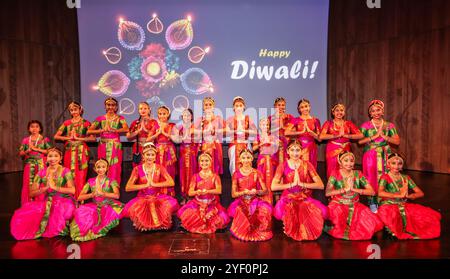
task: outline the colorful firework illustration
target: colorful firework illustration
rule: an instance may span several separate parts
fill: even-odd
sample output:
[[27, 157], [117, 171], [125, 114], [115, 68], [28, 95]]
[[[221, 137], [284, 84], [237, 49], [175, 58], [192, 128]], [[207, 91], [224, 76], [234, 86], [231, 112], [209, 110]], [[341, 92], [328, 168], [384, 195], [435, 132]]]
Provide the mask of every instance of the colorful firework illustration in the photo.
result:
[[[192, 18], [189, 14], [185, 19], [176, 20], [169, 24], [164, 33], [165, 25], [155, 12], [143, 28], [139, 23], [120, 18], [117, 31], [117, 39], [120, 47], [112, 46], [101, 52], [110, 65], [117, 65], [121, 62], [126, 64], [126, 73], [115, 69], [106, 72], [98, 81], [94, 89], [99, 91], [108, 96], [119, 97], [124, 97], [124, 112], [129, 113], [134, 110], [135, 104], [127, 95], [127, 91], [130, 85], [134, 86], [142, 97], [147, 98], [154, 106], [162, 103], [160, 96], [166, 90], [179, 86], [189, 95], [199, 95], [213, 92], [213, 84], [207, 73], [198, 66], [209, 51], [210, 47], [191, 46], [194, 39], [194, 29], [192, 25]], [[161, 36], [164, 40], [165, 44], [154, 42], [146, 42], [146, 32], [152, 36]], [[125, 51], [134, 55], [131, 59], [125, 62], [121, 53]], [[181, 59], [187, 63], [182, 64], [187, 66], [184, 70], [180, 65]], [[188, 67], [191, 62], [196, 67]], [[177, 102], [181, 100], [178, 95]]]

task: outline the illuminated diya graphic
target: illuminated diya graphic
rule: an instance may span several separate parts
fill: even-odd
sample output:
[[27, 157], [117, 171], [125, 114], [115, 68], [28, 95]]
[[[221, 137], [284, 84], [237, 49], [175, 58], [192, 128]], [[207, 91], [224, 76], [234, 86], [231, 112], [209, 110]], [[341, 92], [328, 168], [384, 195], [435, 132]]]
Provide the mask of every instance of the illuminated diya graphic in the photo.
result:
[[145, 39], [145, 34], [143, 28], [138, 24], [134, 22], [130, 21], [126, 21], [120, 17], [119, 23], [118, 34], [118, 39], [122, 47], [131, 50], [142, 50]]
[[163, 31], [164, 27], [163, 23], [161, 21], [155, 12], [152, 16], [152, 18], [147, 24], [147, 29], [150, 33], [157, 34], [161, 33]]
[[188, 53], [188, 57], [191, 62], [196, 64], [201, 62], [205, 56], [210, 50], [209, 46], [204, 49], [198, 46], [195, 46], [191, 48], [190, 49]]
[[126, 115], [130, 115], [134, 113], [135, 111], [136, 106], [134, 102], [131, 99], [127, 98], [121, 98], [119, 102], [119, 114]]
[[100, 79], [94, 89], [100, 91], [108, 96], [114, 97], [118, 97], [123, 95], [127, 90], [130, 83], [130, 79], [122, 72], [117, 70], [113, 70], [105, 73]]
[[174, 97], [172, 101], [172, 106], [175, 111], [182, 112], [186, 109], [189, 108], [189, 101], [187, 97], [183, 95], [178, 95]]
[[141, 66], [141, 72], [143, 77], [149, 82], [157, 82], [163, 79], [164, 77], [167, 73], [165, 63], [160, 59], [153, 57], [148, 57], [148, 58], [144, 60]]
[[115, 64], [119, 63], [122, 57], [121, 50], [116, 47], [111, 47], [106, 50], [102, 51], [102, 53], [105, 57], [107, 61], [111, 64]]
[[[191, 46], [194, 35], [191, 16], [172, 22], [167, 28], [155, 12], [146, 25], [147, 30], [152, 34], [165, 34], [165, 44], [154, 41], [146, 42], [145, 32], [142, 26], [135, 22], [119, 18], [117, 36], [120, 46], [114, 46], [102, 51], [103, 55], [108, 63], [114, 65], [122, 65], [123, 59], [130, 59], [125, 63], [126, 73], [118, 70], [112, 70], [105, 73], [93, 88], [108, 96], [119, 97], [126, 93], [131, 81], [137, 90], [137, 95], [149, 99], [153, 104], [158, 106], [165, 103], [157, 96], [175, 88], [180, 84], [187, 94], [198, 95], [214, 91], [211, 79], [205, 71], [199, 68], [190, 68], [181, 75], [181, 60], [185, 53], [177, 54], [175, 50], [188, 50], [187, 57], [191, 63], [197, 64], [201, 63], [210, 50], [210, 47]], [[133, 114], [136, 110], [136, 105], [133, 100], [135, 95], [123, 99], [120, 109], [121, 114]], [[175, 109], [181, 110], [189, 107], [189, 102], [186, 96], [179, 95], [172, 99], [172, 104]], [[137, 51], [134, 55], [130, 55], [127, 51]]]
[[174, 22], [167, 28], [165, 37], [170, 49], [174, 50], [178, 50], [187, 48], [191, 43], [193, 39], [193, 30], [191, 22], [191, 16], [188, 16], [187, 19], [178, 20]]
[[181, 83], [185, 91], [193, 95], [198, 95], [214, 91], [212, 82], [208, 75], [202, 69], [198, 68], [191, 68], [184, 72], [181, 76]]

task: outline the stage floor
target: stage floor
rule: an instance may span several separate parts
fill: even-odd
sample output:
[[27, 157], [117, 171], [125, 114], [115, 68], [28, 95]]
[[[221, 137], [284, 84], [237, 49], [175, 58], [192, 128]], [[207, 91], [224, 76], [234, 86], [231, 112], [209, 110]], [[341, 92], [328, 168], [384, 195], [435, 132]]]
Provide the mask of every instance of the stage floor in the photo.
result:
[[[147, 259], [151, 258], [168, 259], [250, 259], [282, 259], [286, 258], [305, 259], [365, 259], [375, 253], [378, 245], [380, 250], [380, 258], [385, 259], [429, 259], [450, 258], [449, 213], [450, 205], [450, 175], [429, 173], [413, 171], [405, 171], [425, 191], [425, 197], [417, 201], [442, 213], [442, 231], [440, 239], [430, 240], [417, 240], [399, 241], [392, 238], [384, 232], [379, 232], [369, 241], [351, 241], [337, 240], [324, 233], [317, 241], [299, 242], [293, 240], [284, 235], [281, 221], [273, 220], [274, 237], [269, 241], [257, 243], [242, 242], [234, 238], [227, 229], [214, 234], [208, 235], [191, 234], [180, 228], [177, 222], [172, 230], [162, 232], [139, 232], [134, 229], [129, 219], [122, 220], [119, 225], [105, 237], [93, 241], [78, 243], [82, 259], [94, 258], [99, 259]], [[0, 259], [22, 258], [33, 259], [45, 258], [58, 259], [68, 258], [72, 253], [70, 245], [74, 242], [68, 237], [63, 237], [16, 242], [9, 233], [9, 222], [13, 212], [19, 205], [22, 173], [0, 174]], [[227, 206], [231, 202], [230, 191], [231, 180], [229, 174], [224, 174], [223, 179], [223, 188], [222, 205]], [[125, 193], [122, 187], [121, 192], [121, 200], [125, 202], [134, 197], [136, 193]], [[131, 170], [131, 163], [124, 162], [123, 177], [128, 177]], [[314, 197], [324, 202], [326, 200], [322, 192], [316, 190]], [[325, 175], [324, 164], [319, 162], [319, 173], [323, 179]], [[122, 186], [127, 182], [123, 181]]]

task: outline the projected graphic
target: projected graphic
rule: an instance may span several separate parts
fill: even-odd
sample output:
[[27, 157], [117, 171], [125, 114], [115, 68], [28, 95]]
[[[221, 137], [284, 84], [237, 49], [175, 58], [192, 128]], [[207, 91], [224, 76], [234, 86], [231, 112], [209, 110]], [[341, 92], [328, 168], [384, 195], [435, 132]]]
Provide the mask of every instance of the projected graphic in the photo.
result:
[[[119, 97], [125, 94], [130, 84], [130, 80], [134, 81], [136, 87], [142, 97], [151, 97], [159, 95], [164, 89], [175, 87], [180, 81], [186, 93], [198, 95], [208, 92], [213, 92], [213, 84], [207, 73], [199, 68], [189, 68], [181, 75], [177, 72], [180, 68], [180, 59], [173, 51], [185, 49], [192, 43], [194, 35], [191, 23], [192, 19], [189, 14], [186, 19], [177, 20], [170, 24], [165, 33], [165, 37], [168, 48], [159, 43], [148, 43], [144, 48], [146, 36], [144, 30], [138, 23], [120, 18], [118, 26], [118, 41], [124, 50], [133, 51], [140, 50], [139, 54], [133, 57], [127, 65], [129, 76], [118, 70], [112, 70], [105, 73], [94, 87], [107, 96]], [[188, 60], [196, 64], [200, 63], [210, 48], [203, 49], [197, 46], [191, 48], [187, 56]], [[120, 62], [122, 55], [121, 50], [115, 47], [111, 47], [102, 53], [110, 64], [116, 64]], [[162, 33], [164, 25], [157, 15], [153, 14], [152, 18], [147, 24], [147, 30], [154, 34]], [[125, 101], [133, 104], [133, 109], [121, 109], [119, 113], [129, 115], [134, 113], [134, 102], [126, 97]], [[189, 107], [189, 100], [185, 97], [187, 105], [183, 108]], [[180, 110], [179, 106], [173, 109]], [[172, 103], [177, 103], [173, 98]], [[160, 104], [160, 100], [155, 103]]]
[[78, 10], [80, 53], [81, 96], [86, 118], [91, 120], [104, 113], [103, 100], [110, 96], [117, 98], [120, 104], [119, 112], [129, 123], [138, 117], [137, 104], [145, 100], [152, 106], [152, 115], [156, 118], [156, 108], [163, 104], [170, 107], [172, 121], [180, 120], [182, 109], [192, 108], [197, 117], [201, 112], [201, 100], [208, 95], [216, 100], [216, 107], [226, 117], [232, 106], [233, 97], [239, 95], [245, 97], [248, 110], [254, 120], [271, 114], [270, 110], [276, 97], [283, 96], [287, 101], [287, 112], [297, 116], [296, 102], [302, 98], [310, 99], [312, 106], [312, 114], [322, 120], [326, 119], [326, 69], [328, 0], [243, 1], [209, 1], [197, 0], [187, 1], [155, 0], [150, 2], [146, 0], [91, 0], [84, 3], [83, 8]]

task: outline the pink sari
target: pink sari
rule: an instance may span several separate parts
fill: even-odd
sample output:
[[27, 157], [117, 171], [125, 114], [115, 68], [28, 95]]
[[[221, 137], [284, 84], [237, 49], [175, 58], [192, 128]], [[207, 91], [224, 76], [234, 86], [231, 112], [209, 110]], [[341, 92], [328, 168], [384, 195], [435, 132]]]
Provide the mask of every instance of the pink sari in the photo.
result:
[[247, 133], [238, 134], [237, 131], [239, 126], [246, 130], [252, 129], [256, 131], [256, 127], [255, 125], [248, 115], [245, 115], [244, 119], [239, 121], [235, 115], [227, 119], [226, 124], [228, 128], [232, 131], [231, 138], [232, 139], [229, 145], [228, 156], [230, 161], [230, 165], [229, 167], [231, 175], [240, 167], [239, 155], [241, 151], [249, 147], [249, 139], [250, 135]]
[[[21, 195], [21, 205], [22, 205], [30, 201], [29, 192], [33, 182], [36, 176], [40, 170], [44, 169], [46, 161], [46, 155], [42, 153], [34, 151], [32, 151], [24, 157], [24, 164], [23, 179]], [[34, 145], [41, 149], [47, 149], [51, 147], [50, 140], [46, 137], [39, 136], [40, 138]], [[19, 151], [26, 151], [30, 149], [30, 137], [25, 137], [22, 141], [20, 146]]]
[[[326, 147], [326, 152], [327, 174], [327, 178], [329, 178], [332, 172], [339, 169], [339, 165], [337, 161], [337, 158], [340, 153], [344, 151], [351, 151], [351, 143], [350, 139], [341, 137], [336, 139], [328, 140]], [[322, 131], [325, 130], [327, 134], [339, 135], [340, 131], [334, 127], [332, 120], [325, 122], [322, 128]], [[355, 134], [359, 132], [359, 129], [350, 121], [346, 120], [343, 125], [344, 125], [344, 134]]]
[[[387, 158], [391, 153], [391, 149], [389, 145], [383, 138], [380, 137], [368, 143], [364, 146], [362, 163], [364, 176], [367, 178], [371, 186], [374, 188], [375, 192], [378, 192], [378, 182], [381, 175], [385, 173], [386, 168]], [[365, 138], [366, 137], [374, 136], [377, 132], [371, 121], [368, 121], [361, 125], [361, 131]], [[395, 124], [385, 121], [383, 128], [383, 133], [388, 136], [392, 136], [398, 134], [394, 125]]]
[[[194, 174], [198, 172], [198, 168], [197, 157], [199, 147], [197, 143], [194, 142], [194, 136], [192, 133], [190, 138], [184, 139], [180, 145], [179, 156], [179, 172], [181, 188], [181, 194], [184, 198], [188, 198], [189, 185], [192, 178]], [[184, 127], [181, 125], [177, 127], [180, 132], [181, 137], [186, 131], [184, 131]], [[191, 125], [191, 130], [193, 129], [193, 125]]]
[[[70, 169], [74, 177], [74, 183], [76, 191], [75, 194], [76, 199], [83, 188], [86, 181], [89, 159], [89, 149], [86, 143], [81, 141], [72, 141], [70, 140], [65, 142], [64, 165], [66, 168]], [[87, 136], [87, 131], [91, 124], [90, 122], [84, 119], [77, 123], [74, 123], [71, 119], [66, 121], [59, 127], [58, 131], [62, 132], [61, 136], [66, 136], [70, 137], [72, 130], [75, 130], [77, 137], [83, 138]]]
[[[271, 185], [276, 168], [279, 163], [279, 157], [280, 147], [278, 143], [278, 139], [276, 136], [270, 135], [268, 141], [271, 144], [260, 147], [257, 162], [257, 170], [263, 174], [263, 180], [267, 188], [268, 192], [262, 199], [272, 205], [273, 201], [273, 195], [271, 189]], [[256, 141], [257, 145], [261, 143], [261, 135], [258, 134]]]
[[[75, 241], [87, 241], [99, 238], [105, 236], [108, 232], [119, 224], [119, 216], [122, 210], [123, 205], [120, 201], [103, 197], [94, 197], [92, 202], [81, 205], [75, 210], [73, 219], [70, 225], [70, 232], [71, 238]], [[114, 188], [119, 188], [119, 187], [116, 181], [112, 181], [106, 178], [100, 186], [105, 193], [114, 193]], [[84, 187], [87, 190], [86, 193], [91, 193], [96, 191], [96, 178], [90, 178]]]
[[[312, 191], [296, 186], [295, 187], [284, 190], [282, 196], [275, 206], [273, 215], [277, 219], [283, 221], [285, 235], [299, 241], [306, 240], [315, 240], [321, 235], [323, 227], [324, 221], [328, 216], [327, 207], [317, 200], [311, 197]], [[296, 170], [298, 172], [301, 182], [312, 183], [314, 177], [318, 175], [313, 166], [310, 162], [304, 161], [297, 170], [291, 169], [287, 160], [283, 164], [278, 166], [275, 176], [282, 177], [282, 183], [285, 184], [293, 182]]]
[[[218, 116], [214, 116], [211, 120], [207, 120], [204, 115], [200, 120], [195, 123], [195, 128], [201, 130], [202, 134], [202, 139], [200, 148], [202, 152], [207, 152], [212, 156], [213, 160], [212, 165], [214, 173], [223, 174], [223, 150], [222, 148], [223, 134], [215, 131], [222, 129], [226, 126], [225, 122], [222, 117]], [[210, 133], [207, 132], [208, 128], [211, 128], [212, 132]]]
[[285, 128], [286, 128], [288, 124], [292, 122], [294, 118], [291, 114], [284, 114], [283, 118], [282, 119], [278, 118], [274, 115], [269, 116], [269, 120], [271, 124], [271, 134], [277, 137], [281, 140], [282, 144], [279, 148], [278, 153], [278, 161], [280, 164], [284, 162], [288, 157], [287, 152], [287, 145], [289, 141], [289, 139], [285, 134]]
[[[179, 206], [177, 200], [163, 192], [164, 187], [149, 187], [139, 191], [137, 197], [131, 200], [126, 204], [121, 213], [120, 218], [130, 218], [133, 222], [134, 227], [140, 231], [155, 230], [166, 230], [171, 228], [172, 224], [172, 214], [175, 213]], [[146, 174], [143, 168], [143, 163], [133, 169], [130, 179], [133, 183], [142, 184], [147, 184], [147, 179]], [[154, 170], [148, 175], [151, 175], [154, 182], [162, 182], [166, 174], [168, 174], [167, 170], [162, 166], [154, 163]]]
[[[135, 167], [139, 165], [142, 161], [142, 155], [143, 145], [147, 142], [147, 138], [149, 134], [153, 133], [156, 131], [155, 129], [157, 121], [153, 119], [148, 119], [148, 120], [144, 122], [144, 130], [139, 133], [136, 138], [136, 140], [133, 144], [132, 151], [133, 149], [133, 164], [132, 162], [133, 167]], [[129, 131], [134, 132], [138, 129], [139, 121], [139, 119], [136, 120], [131, 123]]]
[[[63, 194], [50, 189], [47, 192], [42, 194], [33, 201], [27, 202], [20, 208], [15, 211], [10, 224], [11, 233], [16, 240], [36, 239], [42, 237], [51, 238], [49, 237], [64, 236], [69, 233], [68, 223], [72, 219], [75, 208], [75, 203], [73, 195]], [[60, 166], [55, 175], [54, 180], [56, 185], [60, 187], [65, 187], [68, 180], [72, 180], [72, 175], [69, 169]], [[47, 184], [48, 177], [46, 177], [47, 168], [43, 168], [35, 177], [34, 182], [38, 182], [41, 189]]]
[[[310, 162], [314, 168], [317, 168], [318, 150], [317, 146], [316, 141], [313, 136], [308, 133], [304, 133], [304, 134], [297, 136], [297, 138], [301, 144], [303, 149], [305, 150], [303, 156], [303, 160]], [[310, 119], [305, 120], [300, 117], [293, 119], [291, 123], [297, 131], [303, 131], [303, 130], [307, 124], [308, 128], [316, 133], [320, 133], [320, 129], [321, 127], [319, 119], [313, 117]]]
[[[265, 241], [271, 239], [273, 235], [271, 228], [272, 206], [267, 202], [258, 196], [255, 195], [251, 196], [244, 195], [234, 200], [228, 208], [228, 215], [233, 218], [234, 218], [230, 229], [231, 232], [237, 239], [245, 241]], [[261, 189], [258, 182], [258, 177], [262, 177], [262, 175], [259, 171], [255, 170], [247, 176], [244, 176], [239, 169], [233, 174], [233, 184], [237, 184], [237, 191], [250, 190], [254, 189], [259, 190]]]
[[[174, 144], [171, 139], [161, 134], [155, 140], [157, 150], [157, 154], [156, 163], [163, 166], [175, 181], [176, 169], [176, 164], [177, 160], [176, 155], [176, 148]], [[175, 192], [173, 187], [166, 188], [162, 188], [162, 193], [172, 195], [170, 196], [175, 196]], [[166, 133], [170, 134], [172, 130], [175, 125], [174, 123], [168, 123], [165, 129]], [[157, 122], [155, 127], [155, 131], [161, 128]]]
[[[115, 132], [103, 132], [100, 137], [100, 142], [98, 148], [98, 158], [102, 158], [107, 160], [109, 164], [108, 175], [110, 179], [117, 181], [119, 186], [121, 182], [122, 156], [122, 145], [120, 141], [120, 134]], [[105, 114], [96, 118], [92, 125], [96, 128], [100, 125], [103, 130], [108, 124], [110, 128], [118, 129], [122, 128], [125, 123], [125, 118], [122, 116], [117, 116], [113, 121], [107, 121]]]
[[[177, 214], [181, 221], [183, 227], [190, 232], [204, 234], [215, 233], [217, 229], [224, 229], [229, 222], [229, 218], [225, 209], [221, 206], [218, 195], [207, 194], [205, 195], [198, 195], [179, 209]], [[203, 190], [201, 189], [211, 190], [215, 188], [215, 184], [217, 180], [220, 181], [220, 177], [216, 174], [214, 174], [210, 177], [204, 180], [198, 172], [192, 178], [190, 187], [192, 187], [196, 190]]]

